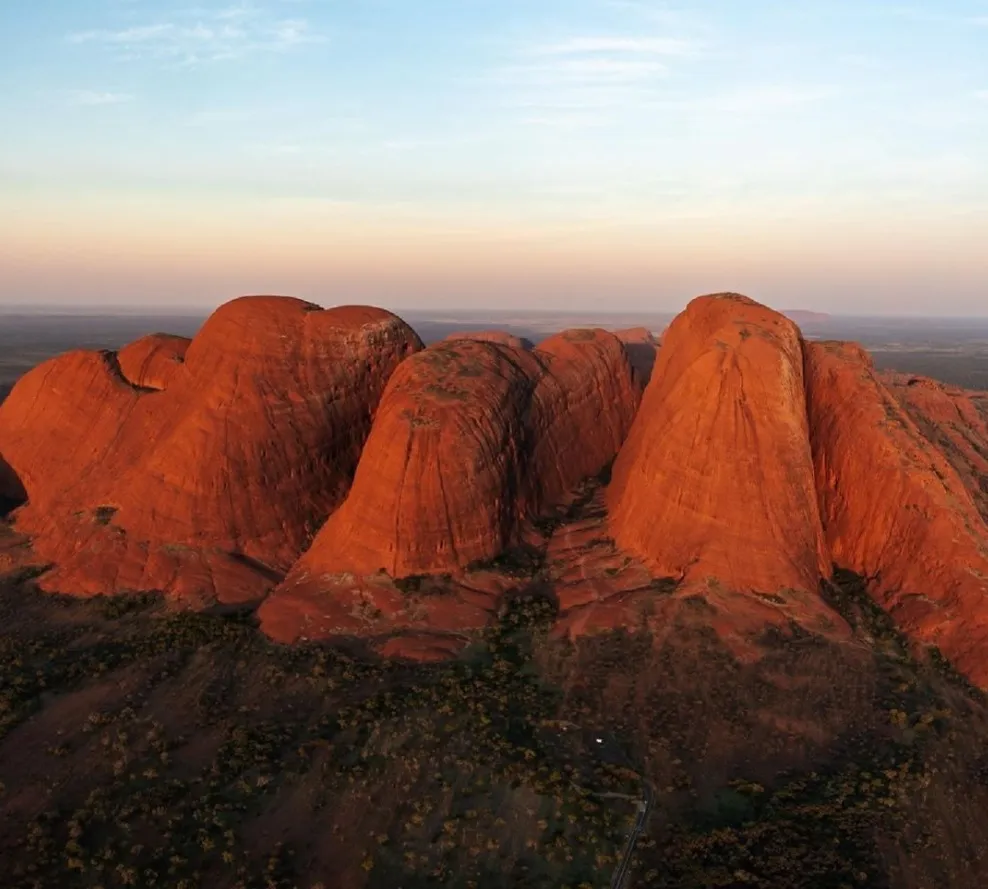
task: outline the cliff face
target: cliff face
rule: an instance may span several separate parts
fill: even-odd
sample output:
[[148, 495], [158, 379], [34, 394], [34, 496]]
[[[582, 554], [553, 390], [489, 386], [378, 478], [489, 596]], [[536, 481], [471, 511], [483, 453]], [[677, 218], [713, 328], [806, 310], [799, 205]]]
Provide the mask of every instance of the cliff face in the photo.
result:
[[305, 572], [372, 574], [381, 571], [395, 577], [460, 571], [476, 561], [489, 560], [519, 542], [523, 524], [559, 502], [583, 478], [595, 474], [614, 458], [633, 420], [639, 397], [628, 360], [619, 340], [603, 331], [563, 333], [530, 352], [486, 341], [463, 339], [436, 344], [403, 363], [385, 393], [347, 501], [329, 520], [297, 568]]
[[528, 479], [529, 514], [533, 517], [558, 504], [583, 480], [598, 473], [614, 459], [629, 433], [641, 400], [642, 388], [623, 343], [613, 334], [600, 329], [581, 329], [563, 332], [540, 343], [535, 352], [547, 368], [538, 381], [535, 393], [537, 410], [531, 421], [534, 426], [532, 459]]
[[[20, 381], [0, 410], [0, 448], [24, 485], [29, 503], [17, 513], [17, 527], [33, 536], [36, 554], [57, 567], [42, 580], [45, 588], [86, 594], [123, 590], [164, 589], [182, 597], [245, 598], [270, 585], [273, 572], [287, 570], [322, 522], [345, 496], [383, 387], [399, 361], [422, 345], [413, 331], [393, 315], [373, 308], [347, 307], [325, 311], [301, 301], [275, 297], [247, 297], [218, 309], [187, 348], [184, 362], [174, 362], [175, 343], [146, 342], [123, 351], [129, 372], [117, 356], [107, 353], [75, 353], [44, 364]], [[138, 388], [125, 374], [144, 382], [159, 360], [179, 365], [167, 380], [155, 370], [164, 392]]]
[[[859, 346], [835, 343], [813, 343], [805, 349], [809, 413], [818, 491], [827, 541], [835, 562], [868, 578], [872, 594], [908, 635], [919, 642], [937, 645], [954, 664], [980, 685], [988, 682], [988, 529], [961, 477], [939, 449], [924, 436], [907, 411], [875, 372], [868, 356]], [[940, 392], [916, 401], [934, 412], [947, 407]]]
[[794, 324], [779, 314], [737, 295], [719, 295], [695, 299], [668, 329], [636, 423], [615, 464], [609, 498], [614, 536], [618, 545], [641, 557], [657, 574], [672, 577], [698, 589], [722, 588], [743, 593], [763, 593], [787, 598], [816, 592], [821, 577], [829, 574], [830, 564], [816, 501], [804, 392], [801, 339]]

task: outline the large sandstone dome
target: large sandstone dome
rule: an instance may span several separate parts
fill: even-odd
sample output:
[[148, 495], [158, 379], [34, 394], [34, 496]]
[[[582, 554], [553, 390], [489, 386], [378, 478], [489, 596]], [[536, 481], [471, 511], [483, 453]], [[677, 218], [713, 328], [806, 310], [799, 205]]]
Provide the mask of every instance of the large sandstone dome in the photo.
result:
[[806, 408], [801, 337], [794, 323], [747, 298], [730, 294], [695, 299], [668, 329], [637, 422], [615, 465], [609, 497], [617, 543], [639, 555], [659, 573], [699, 587], [711, 580], [736, 590], [774, 594], [788, 590], [815, 591], [830, 569], [816, 499]]
[[92, 594], [131, 590], [166, 590], [178, 595], [233, 600], [254, 597], [270, 583], [272, 572], [287, 570], [348, 489], [381, 392], [398, 363], [422, 346], [416, 334], [393, 314], [367, 307], [322, 308], [284, 297], [244, 297], [216, 311], [191, 343], [151, 338], [115, 354], [78, 351], [47, 362], [23, 378], [0, 408], [0, 450], [25, 490], [28, 503], [16, 515], [17, 528], [33, 537], [36, 554], [56, 567], [42, 579], [46, 589]]

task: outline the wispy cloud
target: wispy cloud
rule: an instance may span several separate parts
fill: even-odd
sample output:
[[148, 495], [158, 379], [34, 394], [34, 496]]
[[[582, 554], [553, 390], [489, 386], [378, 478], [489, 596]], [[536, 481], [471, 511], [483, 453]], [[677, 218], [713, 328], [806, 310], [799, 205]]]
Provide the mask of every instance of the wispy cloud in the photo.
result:
[[284, 52], [304, 45], [325, 42], [326, 36], [313, 30], [305, 18], [281, 19], [252, 6], [240, 5], [206, 9], [190, 9], [167, 20], [116, 29], [87, 30], [68, 34], [67, 39], [69, 43], [97, 45], [112, 50], [122, 59], [132, 60], [147, 59], [187, 65], [243, 58], [258, 52]]
[[502, 104], [528, 112], [518, 121], [526, 125], [567, 129], [606, 126], [617, 112], [634, 108], [648, 102], [675, 65], [701, 58], [708, 48], [698, 41], [678, 36], [632, 33], [582, 33], [544, 39], [519, 48], [513, 61], [496, 72], [496, 81], [509, 89]]
[[68, 103], [78, 106], [102, 106], [123, 104], [132, 101], [133, 97], [131, 94], [110, 92], [103, 92], [88, 90], [69, 90], [66, 94]]
[[988, 101], [988, 88], [983, 90], [975, 90], [972, 94], [974, 98], [983, 101]]
[[535, 54], [553, 55], [600, 54], [620, 54], [695, 57], [701, 49], [700, 45], [690, 40], [670, 38], [650, 38], [619, 36], [578, 36], [534, 47]]

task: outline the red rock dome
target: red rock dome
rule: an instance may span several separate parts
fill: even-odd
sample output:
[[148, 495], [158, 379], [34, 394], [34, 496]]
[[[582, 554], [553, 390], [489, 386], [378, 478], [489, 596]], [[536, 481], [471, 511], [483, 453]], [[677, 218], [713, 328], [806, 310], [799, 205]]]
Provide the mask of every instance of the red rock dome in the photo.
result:
[[[324, 310], [312, 304], [284, 297], [244, 297], [219, 308], [192, 341], [164, 391], [150, 392], [126, 380], [119, 360], [111, 354], [77, 352], [51, 361], [24, 377], [0, 409], [0, 449], [23, 483], [29, 503], [17, 513], [17, 527], [33, 536], [36, 553], [57, 566], [42, 581], [45, 588], [84, 593], [163, 588], [181, 596], [244, 598], [269, 585], [276, 572], [287, 570], [347, 491], [382, 390], [399, 362], [422, 346], [414, 332], [396, 316], [376, 308], [348, 307]], [[148, 353], [144, 346], [123, 353]]]
[[696, 298], [669, 326], [635, 425], [615, 464], [609, 498], [616, 543], [642, 558], [656, 573], [683, 580], [687, 587], [799, 597], [816, 593], [821, 575], [829, 575], [830, 563], [816, 501], [803, 380], [802, 342], [796, 326], [783, 316], [747, 298], [732, 293]]
[[138, 340], [119, 351], [117, 356], [122, 376], [136, 387], [159, 390], [166, 389], [183, 365], [185, 355], [191, 340], [187, 338], [165, 334], [152, 334]]

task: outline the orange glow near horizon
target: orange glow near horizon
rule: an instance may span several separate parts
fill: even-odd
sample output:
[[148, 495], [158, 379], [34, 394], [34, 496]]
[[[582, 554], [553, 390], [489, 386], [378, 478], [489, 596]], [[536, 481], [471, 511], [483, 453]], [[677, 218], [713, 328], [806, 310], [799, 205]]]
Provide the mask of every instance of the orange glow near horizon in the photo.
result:
[[0, 217], [0, 269], [5, 291], [21, 302], [196, 304], [208, 307], [241, 292], [293, 293], [322, 302], [375, 301], [395, 308], [508, 308], [674, 310], [694, 294], [736, 289], [773, 303], [861, 313], [860, 293], [869, 293], [869, 311], [935, 314], [936, 292], [950, 289], [959, 308], [978, 314], [981, 287], [988, 278], [983, 233], [964, 218], [870, 218], [859, 212], [816, 214], [811, 206], [800, 215], [735, 218], [722, 208], [705, 215], [614, 221], [603, 218], [579, 220], [531, 216], [516, 220], [490, 213], [455, 219], [385, 208], [375, 211], [342, 204], [287, 202], [217, 208], [196, 203], [133, 200], [74, 202], [70, 211], [39, 201]]

